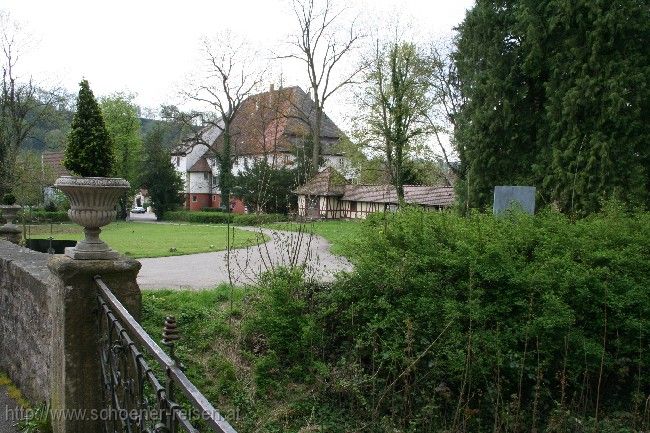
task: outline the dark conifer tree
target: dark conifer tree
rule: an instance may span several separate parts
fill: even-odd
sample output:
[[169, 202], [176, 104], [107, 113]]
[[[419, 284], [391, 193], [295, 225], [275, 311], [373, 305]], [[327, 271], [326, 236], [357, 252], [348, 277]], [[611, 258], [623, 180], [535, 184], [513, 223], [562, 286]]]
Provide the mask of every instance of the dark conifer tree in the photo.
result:
[[176, 209], [182, 201], [181, 194], [184, 185], [183, 181], [172, 165], [169, 151], [163, 147], [163, 143], [166, 132], [163, 126], [157, 125], [144, 137], [144, 160], [142, 164], [142, 168], [140, 186], [147, 188], [151, 203], [158, 220], [163, 219], [166, 211]]
[[619, 2], [580, 0], [568, 2], [557, 0], [479, 0], [460, 26], [455, 60], [460, 78], [460, 89], [467, 101], [459, 113], [456, 137], [464, 178], [460, 195], [469, 200], [471, 206], [484, 207], [491, 203], [493, 186], [504, 184], [529, 184], [537, 187], [540, 206], [555, 203], [563, 210], [583, 215], [598, 210], [603, 199], [615, 197], [634, 205], [649, 202], [650, 96], [650, 51], [646, 45], [650, 35], [650, 10], [646, 1], [626, 0]]
[[89, 86], [88, 81], [84, 79], [80, 83], [80, 88], [77, 100], [77, 108], [73, 118], [65, 152], [64, 166], [71, 172], [80, 176], [108, 177], [113, 174], [114, 160], [114, 153], [112, 143], [104, 122], [100, 108]]

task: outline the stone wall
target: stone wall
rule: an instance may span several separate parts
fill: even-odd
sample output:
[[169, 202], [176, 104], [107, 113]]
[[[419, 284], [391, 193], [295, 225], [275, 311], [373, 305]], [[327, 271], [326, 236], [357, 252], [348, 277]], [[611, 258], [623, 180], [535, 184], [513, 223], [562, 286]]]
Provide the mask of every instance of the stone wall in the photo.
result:
[[50, 272], [47, 267], [49, 256], [0, 240], [0, 370], [5, 371], [32, 403], [49, 400], [52, 351], [52, 325], [51, 296], [53, 289]]

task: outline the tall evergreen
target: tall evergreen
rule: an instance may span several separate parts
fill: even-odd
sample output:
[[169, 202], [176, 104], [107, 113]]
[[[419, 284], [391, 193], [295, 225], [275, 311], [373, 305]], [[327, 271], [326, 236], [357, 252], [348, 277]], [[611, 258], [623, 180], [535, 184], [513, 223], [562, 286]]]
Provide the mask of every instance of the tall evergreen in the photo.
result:
[[649, 193], [650, 105], [650, 5], [649, 1], [625, 0], [616, 2], [587, 0], [567, 2], [552, 0], [547, 10], [557, 10], [548, 29], [549, 60], [554, 67], [546, 84], [548, 99], [546, 111], [547, 134], [546, 139], [552, 146], [552, 165], [543, 182], [552, 196], [564, 210], [586, 213], [597, 210], [603, 198], [614, 197], [635, 204], [648, 204]]
[[597, 210], [604, 198], [617, 197], [632, 204], [649, 203], [648, 142], [650, 138], [648, 102], [650, 98], [650, 58], [647, 44], [650, 34], [650, 9], [646, 1], [626, 0], [611, 2], [600, 0], [577, 0], [569, 2], [557, 0], [478, 0], [460, 27], [455, 58], [461, 82], [461, 90], [468, 101], [460, 112], [456, 135], [464, 178], [461, 196], [469, 199], [470, 205], [484, 207], [490, 204], [493, 187], [500, 184], [531, 184], [538, 188], [540, 205], [557, 204], [562, 210], [585, 214]]
[[104, 122], [100, 108], [89, 86], [88, 81], [84, 79], [80, 83], [80, 88], [77, 100], [77, 108], [73, 118], [65, 152], [64, 166], [73, 173], [80, 176], [88, 177], [92, 176], [99, 177], [107, 177], [112, 175], [115, 160], [112, 142]]
[[165, 211], [176, 209], [182, 202], [181, 194], [183, 189], [184, 184], [182, 180], [172, 164], [169, 151], [164, 148], [163, 144], [166, 131], [163, 126], [157, 125], [148, 132], [144, 139], [144, 159], [142, 165], [142, 171], [140, 175], [140, 186], [147, 188], [150, 199], [156, 215], [158, 219], [163, 219]]

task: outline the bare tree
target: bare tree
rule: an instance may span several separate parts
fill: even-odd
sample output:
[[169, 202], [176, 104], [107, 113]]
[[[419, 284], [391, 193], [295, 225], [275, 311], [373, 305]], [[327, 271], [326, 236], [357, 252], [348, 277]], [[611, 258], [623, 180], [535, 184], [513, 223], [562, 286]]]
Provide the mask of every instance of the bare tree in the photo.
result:
[[464, 102], [463, 98], [459, 90], [459, 80], [455, 65], [451, 56], [451, 50], [447, 47], [440, 47], [439, 44], [431, 43], [429, 56], [432, 69], [430, 78], [432, 91], [430, 109], [426, 114], [429, 127], [435, 138], [447, 167], [455, 176], [460, 174], [457, 166], [450, 161], [448, 152], [442, 139], [443, 134], [449, 137], [453, 147], [453, 134], [457, 127], [457, 115]]
[[317, 171], [322, 152], [320, 139], [324, 108], [327, 101], [333, 94], [346, 85], [353, 83], [361, 68], [356, 68], [341, 75], [339, 71], [342, 67], [343, 60], [355, 49], [361, 36], [356, 30], [354, 20], [346, 31], [339, 31], [336, 25], [345, 9], [339, 9], [335, 10], [330, 0], [325, 0], [322, 7], [318, 7], [315, 0], [293, 0], [292, 5], [298, 24], [298, 30], [290, 43], [297, 52], [279, 57], [282, 58], [291, 58], [301, 61], [306, 69], [313, 99], [315, 112], [311, 118], [312, 151], [310, 169], [311, 175]]
[[[202, 128], [190, 139], [193, 144], [202, 144], [211, 148], [219, 164], [219, 184], [222, 202], [228, 211], [233, 180], [232, 169], [236, 156], [233, 151], [233, 133], [231, 126], [244, 100], [258, 90], [262, 82], [266, 68], [258, 66], [256, 55], [245, 42], [239, 41], [229, 32], [220, 33], [214, 41], [203, 39], [203, 53], [205, 57], [205, 69], [201, 75], [195, 78], [194, 90], [184, 93], [190, 100], [207, 105], [211, 108], [210, 112], [195, 111], [185, 117], [193, 123], [199, 123]], [[206, 131], [217, 128], [221, 133], [217, 141], [210, 140]]]
[[0, 87], [0, 191], [4, 192], [12, 188], [12, 173], [20, 150], [34, 128], [50, 114], [60, 99], [58, 90], [44, 90], [35, 83], [31, 77], [23, 78], [18, 75], [16, 67], [19, 57], [18, 53], [21, 48], [22, 33], [20, 27], [11, 18], [8, 14], [0, 11], [0, 47], [1, 51], [0, 66], [1, 70]]

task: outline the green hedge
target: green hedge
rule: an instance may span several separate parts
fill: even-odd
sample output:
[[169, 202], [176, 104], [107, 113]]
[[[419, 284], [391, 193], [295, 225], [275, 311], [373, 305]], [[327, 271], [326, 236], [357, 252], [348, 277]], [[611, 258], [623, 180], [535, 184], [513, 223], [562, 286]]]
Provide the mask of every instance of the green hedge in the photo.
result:
[[645, 404], [650, 389], [650, 213], [628, 215], [615, 208], [578, 222], [549, 211], [536, 216], [516, 215], [500, 218], [485, 214], [462, 217], [450, 212], [404, 211], [392, 214], [370, 216], [359, 239], [350, 240], [355, 270], [328, 287], [317, 288], [296, 280], [295, 274], [276, 272], [277, 281], [265, 281], [257, 295], [251, 297], [253, 314], [244, 320], [249, 352], [257, 354], [255, 380], [263, 395], [306, 386], [303, 411], [292, 413], [293, 420], [310, 419], [316, 425], [327, 425], [328, 414], [339, 413], [339, 419], [326, 431], [415, 432], [621, 432], [646, 431], [648, 410]]
[[[33, 210], [35, 211], [25, 213], [28, 222], [70, 222], [67, 211], [55, 211]], [[19, 217], [19, 221], [22, 221], [22, 217], [23, 216]]]
[[164, 214], [164, 220], [171, 221], [182, 221], [194, 223], [226, 224], [229, 223], [235, 225], [259, 225], [277, 222], [287, 221], [287, 216], [280, 214], [239, 214], [216, 212], [212, 212], [198, 211], [194, 212], [186, 211], [169, 211]]

